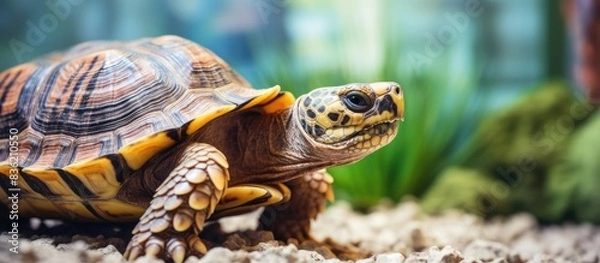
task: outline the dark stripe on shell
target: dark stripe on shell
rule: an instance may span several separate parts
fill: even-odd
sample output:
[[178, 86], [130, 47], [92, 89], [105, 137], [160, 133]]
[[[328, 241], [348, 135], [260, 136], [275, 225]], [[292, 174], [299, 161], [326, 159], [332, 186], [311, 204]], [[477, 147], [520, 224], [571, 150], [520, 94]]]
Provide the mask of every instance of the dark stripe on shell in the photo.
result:
[[23, 178], [33, 191], [34, 191], [45, 197], [56, 198], [60, 197], [58, 196], [60, 195], [53, 193], [50, 189], [43, 181], [36, 177], [24, 172], [21, 170], [19, 175]]
[[[4, 104], [7, 95], [10, 89], [10, 87], [8, 87], [4, 88], [4, 84], [10, 75], [11, 75], [9, 71], [8, 73], [6, 73], [0, 82], [0, 91], [2, 91], [2, 95], [0, 97], [0, 105]], [[0, 114], [2, 110], [2, 107], [0, 107]]]
[[189, 89], [206, 88], [210, 88], [214, 89], [231, 83], [231, 79], [227, 77], [230, 73], [221, 66], [223, 65], [215, 64], [217, 65], [198, 67], [192, 69], [190, 79], [197, 81], [196, 85], [192, 85]]
[[[33, 101], [38, 96], [39, 92], [36, 92], [38, 88], [47, 74], [48, 65], [39, 65], [29, 76], [23, 85], [18, 100], [16, 109], [9, 113], [4, 113], [0, 114], [0, 138], [7, 138], [9, 128], [16, 128], [20, 131], [25, 130], [29, 125], [31, 117], [31, 112], [35, 112], [39, 103]], [[6, 86], [10, 89], [14, 88]]]
[[97, 195], [95, 194], [86, 187], [81, 180], [74, 175], [65, 171], [61, 169], [54, 169], [67, 184], [71, 190], [75, 193], [80, 197], [84, 199], [97, 198]]
[[[0, 96], [0, 105], [2, 105], [6, 99], [7, 95], [8, 95], [9, 91], [18, 77], [21, 75], [22, 71], [20, 70], [19, 70], [8, 84], [6, 88], [4, 88], [3, 93], [1, 98]], [[0, 113], [2, 113], [2, 107], [0, 107]], [[2, 87], [1, 85], [0, 88]]]
[[12, 72], [7, 72], [2, 80], [0, 80], [0, 88], [3, 88], [4, 86], [5, 81], [7, 80], [11, 73]]
[[98, 219], [102, 221], [104, 221], [108, 222], [108, 220], [106, 219], [96, 211], [94, 207], [92, 207], [90, 203], [87, 201], [82, 202], [82, 203], [86, 209]]
[[[37, 161], [40, 157], [41, 155], [41, 151], [37, 150], [39, 151], [31, 150], [24, 160], [18, 160], [20, 161], [19, 165], [23, 166], [21, 167], [26, 167], [31, 165]], [[40, 149], [41, 140], [32, 140], [29, 142], [27, 142], [31, 149]]]
[[[67, 94], [68, 89], [75, 78], [79, 73], [84, 64], [83, 62], [82, 64], [80, 64], [75, 73], [70, 76], [68, 81], [66, 85], [64, 86], [62, 90], [62, 94]], [[53, 107], [51, 112], [50, 115], [53, 119], [60, 114], [58, 111], [58, 107]], [[76, 91], [74, 90], [74, 91], [70, 93], [68, 105], [71, 105], [73, 98], [76, 93]], [[62, 97], [58, 97], [55, 101], [55, 105], [59, 105], [63, 97], [61, 96]], [[76, 87], [73, 88], [78, 89], [76, 84]]]
[[[82, 86], [82, 84], [85, 79], [90, 71], [97, 61], [98, 56], [96, 56], [90, 64], [85, 72], [78, 78], [76, 83], [69, 95], [69, 97], [66, 104], [67, 106], [63, 112], [61, 114], [61, 119], [68, 119], [70, 115], [69, 114], [72, 108], [71, 106], [75, 100], [76, 97], [79, 93], [79, 91]], [[76, 77], [79, 73], [79, 69], [72, 76], [72, 78]], [[83, 64], [78, 67], [80, 68], [83, 67]]]
[[109, 154], [104, 157], [108, 158], [111, 163], [115, 172], [116, 178], [119, 183], [122, 183], [124, 180], [124, 175], [129, 175], [132, 173], [133, 169], [132, 169], [128, 166], [126, 161], [120, 153], [116, 153], [118, 154]]
[[177, 142], [181, 140], [182, 138], [181, 134], [181, 129], [171, 129], [166, 132], [166, 136], [173, 140], [173, 141]]
[[[86, 109], [90, 98], [93, 91], [95, 90], [98, 79], [100, 75], [104, 70], [104, 66], [95, 72], [86, 88], [85, 88], [83, 97], [82, 98], [80, 107], [78, 107], [79, 111], [77, 111], [77, 115], [79, 118], [83, 117], [84, 112], [80, 109]], [[76, 88], [77, 92], [83, 81], [87, 76], [87, 73], [91, 70], [98, 60], [98, 56], [95, 56], [88, 68], [88, 70], [77, 83]], [[68, 105], [72, 105], [72, 101], [70, 100]]]
[[69, 162], [73, 157], [71, 153], [73, 152], [69, 149], [69, 147], [62, 146], [61, 145], [60, 150], [55, 159], [53, 165], [55, 167], [61, 167], [65, 165], [65, 163], [71, 163]]
[[[90, 135], [108, 132], [112, 131], [136, 120], [149, 112], [154, 112], [162, 110], [166, 104], [165, 99], [170, 98], [176, 98], [180, 97], [183, 90], [177, 90], [181, 92], [172, 93], [165, 97], [164, 92], [158, 89], [177, 89], [175, 88], [167, 87], [162, 83], [156, 83], [153, 85], [124, 96], [114, 103], [108, 103], [101, 105], [94, 105], [93, 110], [90, 105], [85, 108], [79, 106], [74, 110], [77, 114], [77, 118], [70, 113], [71, 119], [61, 119], [58, 121], [50, 121], [45, 117], [37, 114], [31, 126], [37, 130], [43, 131], [46, 134], [65, 134], [74, 137], [80, 137], [83, 135]], [[144, 98], [143, 102], [140, 98]]]

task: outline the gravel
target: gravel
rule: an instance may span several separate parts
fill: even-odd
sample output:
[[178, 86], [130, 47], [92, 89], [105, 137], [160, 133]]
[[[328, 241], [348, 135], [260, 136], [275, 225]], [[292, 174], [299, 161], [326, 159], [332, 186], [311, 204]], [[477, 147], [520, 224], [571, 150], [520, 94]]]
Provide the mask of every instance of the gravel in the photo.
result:
[[[395, 206], [383, 204], [366, 214], [353, 211], [348, 204], [338, 202], [327, 209], [314, 223], [311, 234], [319, 241], [329, 237], [338, 243], [357, 247], [369, 253], [364, 258], [354, 261], [362, 263], [387, 262], [508, 262], [512, 263], [527, 262], [600, 262], [600, 227], [589, 224], [569, 224], [545, 226], [539, 225], [531, 215], [524, 213], [502, 218], [483, 220], [479, 216], [453, 211], [434, 216], [421, 213], [417, 202], [406, 201]], [[221, 231], [232, 232], [216, 242], [221, 246], [209, 243], [213, 248], [202, 258], [190, 257], [185, 262], [347, 262], [338, 258], [327, 248], [315, 243], [287, 244], [272, 240], [271, 232], [255, 231], [257, 212], [243, 216], [221, 219]], [[19, 238], [19, 255], [9, 252], [9, 235], [5, 233], [0, 236], [0, 262], [55, 262], [59, 263], [80, 262], [125, 262], [120, 252], [125, 248], [126, 240], [113, 237], [79, 235], [66, 237], [62, 235]], [[163, 262], [158, 259], [143, 256], [135, 262]]]

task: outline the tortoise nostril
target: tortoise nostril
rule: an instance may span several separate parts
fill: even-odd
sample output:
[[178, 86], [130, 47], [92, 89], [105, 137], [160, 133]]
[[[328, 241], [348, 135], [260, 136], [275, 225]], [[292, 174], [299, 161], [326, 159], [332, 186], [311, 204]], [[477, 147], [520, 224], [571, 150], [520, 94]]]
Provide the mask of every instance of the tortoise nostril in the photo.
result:
[[396, 87], [395, 90], [395, 92], [398, 96], [400, 93], [400, 87]]

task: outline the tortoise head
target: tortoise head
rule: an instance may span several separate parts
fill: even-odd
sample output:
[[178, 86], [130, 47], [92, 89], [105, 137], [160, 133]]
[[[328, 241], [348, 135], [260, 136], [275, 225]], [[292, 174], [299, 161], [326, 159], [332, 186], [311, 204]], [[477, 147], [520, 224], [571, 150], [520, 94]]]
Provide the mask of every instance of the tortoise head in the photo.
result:
[[[398, 128], [398, 120], [403, 120], [404, 114], [404, 102], [402, 89], [398, 84], [391, 82], [382, 82], [367, 84], [350, 84], [342, 86], [320, 88], [298, 98], [296, 106], [297, 118], [302, 128], [304, 136], [319, 148], [335, 149], [339, 153], [349, 153], [352, 157], [359, 156], [364, 156], [389, 143], [396, 135]], [[348, 151], [338, 151], [345, 149]]]

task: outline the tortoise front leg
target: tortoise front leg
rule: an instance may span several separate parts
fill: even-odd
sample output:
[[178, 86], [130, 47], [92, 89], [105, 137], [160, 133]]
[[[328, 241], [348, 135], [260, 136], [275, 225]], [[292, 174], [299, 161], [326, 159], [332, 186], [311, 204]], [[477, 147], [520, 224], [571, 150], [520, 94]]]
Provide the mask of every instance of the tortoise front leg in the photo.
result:
[[324, 170], [320, 170], [289, 182], [285, 184], [291, 189], [291, 197], [289, 202], [275, 205], [267, 207], [261, 216], [259, 223], [261, 228], [272, 231], [275, 237], [280, 240], [286, 241], [291, 238], [296, 239], [300, 243], [306, 240], [312, 240], [310, 233], [310, 228], [311, 220], [315, 219], [318, 214], [324, 210], [327, 198], [333, 202], [333, 193], [332, 186], [333, 178]]
[[202, 254], [206, 253], [206, 247], [198, 236], [203, 228], [206, 219], [210, 217], [222, 196], [229, 180], [228, 164], [224, 155], [210, 144], [195, 143], [187, 147], [177, 166], [157, 189], [155, 194], [148, 208], [133, 231], [133, 236], [124, 255], [128, 260], [133, 260], [143, 254], [158, 256], [167, 254], [176, 262], [183, 262], [186, 256], [194, 251]]

